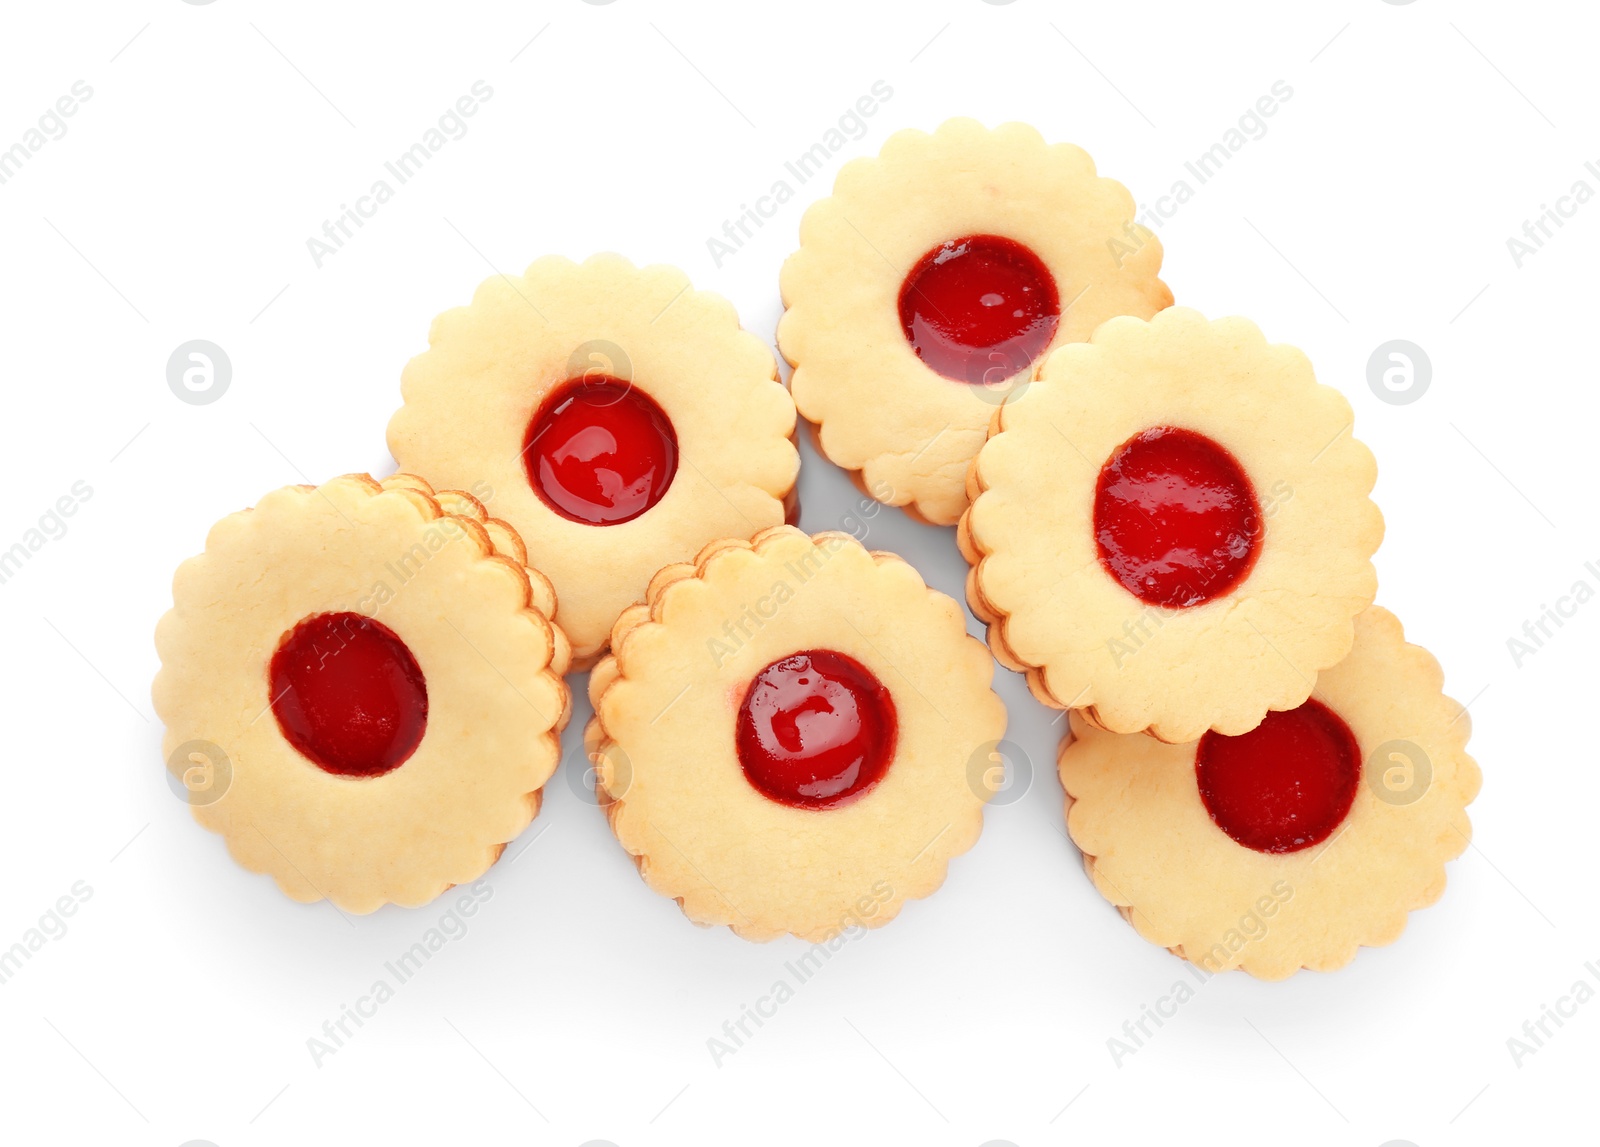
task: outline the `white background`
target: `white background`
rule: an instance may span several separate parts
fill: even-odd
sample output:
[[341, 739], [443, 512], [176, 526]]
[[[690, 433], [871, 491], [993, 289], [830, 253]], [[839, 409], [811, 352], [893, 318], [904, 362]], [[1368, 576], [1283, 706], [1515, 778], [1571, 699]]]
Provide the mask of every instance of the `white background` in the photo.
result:
[[[1235, 1142], [1477, 1144], [1584, 1138], [1600, 1044], [1600, 1003], [1588, 1003], [1519, 1068], [1505, 1042], [1600, 960], [1593, 843], [1600, 788], [1590, 739], [1600, 604], [1589, 604], [1518, 667], [1506, 641], [1600, 562], [1594, 507], [1594, 274], [1600, 203], [1586, 205], [1519, 270], [1505, 241], [1600, 161], [1589, 6], [1347, 2], [1106, 5], [960, 2], [347, 4], [128, 0], [8, 6], [0, 39], [0, 150], [81, 79], [94, 95], [0, 190], [0, 327], [5, 334], [1, 550], [82, 479], [94, 494], [0, 592], [7, 723], [0, 948], [20, 939], [79, 880], [93, 895], [0, 991], [0, 1134], [10, 1141], [131, 1143], [608, 1142]], [[575, 794], [581, 702], [543, 814], [488, 876], [493, 894], [470, 927], [319, 1067], [306, 1047], [445, 907], [346, 919], [328, 905], [298, 906], [233, 864], [167, 788], [148, 691], [171, 572], [215, 520], [280, 485], [391, 467], [382, 432], [434, 313], [466, 301], [478, 280], [550, 252], [670, 262], [734, 301], [747, 327], [769, 338], [780, 312], [776, 275], [802, 215], [846, 157], [874, 153], [890, 131], [959, 115], [1032, 121], [1050, 138], [1076, 141], [1148, 204], [1280, 79], [1293, 99], [1160, 230], [1176, 298], [1213, 316], [1238, 312], [1309, 353], [1322, 379], [1344, 391], [1381, 466], [1380, 598], [1446, 666], [1448, 691], [1470, 707], [1486, 784], [1446, 894], [1391, 948], [1363, 951], [1347, 970], [1272, 984], [1220, 976], [1120, 1067], [1106, 1041], [1183, 977], [1186, 965], [1140, 939], [1091, 888], [1064, 833], [1052, 753], [1061, 725], [1006, 672], [998, 680], [1034, 775], [1024, 799], [991, 811], [984, 836], [938, 894], [846, 949], [719, 1067], [705, 1041], [765, 993], [803, 946], [698, 929], [645, 887], [592, 804]], [[495, 94], [438, 157], [318, 270], [305, 243], [480, 78]], [[719, 269], [705, 243], [879, 79], [894, 95], [829, 166]], [[959, 597], [964, 569], [950, 535], [887, 511], [872, 519], [868, 544], [905, 553], [934, 585]], [[235, 377], [215, 405], [181, 404], [164, 378], [168, 354], [194, 337], [224, 346]], [[1391, 406], [1367, 389], [1367, 356], [1393, 337], [1425, 347], [1435, 376], [1420, 402]], [[842, 475], [806, 449], [803, 526], [836, 529], [858, 502]]]

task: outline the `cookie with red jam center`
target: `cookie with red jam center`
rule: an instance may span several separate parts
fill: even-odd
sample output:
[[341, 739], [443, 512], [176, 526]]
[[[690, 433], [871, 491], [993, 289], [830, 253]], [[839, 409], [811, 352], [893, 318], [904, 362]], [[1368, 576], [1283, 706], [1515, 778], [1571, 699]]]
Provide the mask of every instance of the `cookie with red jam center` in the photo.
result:
[[1025, 395], [1001, 408], [969, 475], [973, 499], [957, 538], [969, 562], [968, 597], [1002, 663], [1026, 672], [1035, 695], [1115, 733], [1146, 731], [1172, 743], [1196, 740], [1209, 730], [1234, 736], [1254, 729], [1271, 710], [1293, 709], [1309, 697], [1316, 675], [1349, 652], [1355, 615], [1371, 603], [1377, 586], [1371, 557], [1383, 534], [1382, 518], [1368, 496], [1377, 475], [1372, 454], [1351, 436], [1352, 409], [1338, 391], [1318, 384], [1304, 355], [1293, 347], [1268, 344], [1256, 326], [1238, 317], [1211, 321], [1187, 308], [1170, 308], [1149, 321], [1123, 317], [1106, 322], [1089, 341], [1055, 350]]
[[250, 871], [267, 873], [296, 901], [330, 900], [344, 912], [366, 913], [388, 902], [414, 907], [481, 875], [538, 812], [541, 790], [559, 762], [559, 734], [568, 717], [569, 640], [554, 622], [556, 598], [548, 579], [530, 566], [522, 540], [471, 493], [435, 490], [416, 476], [400, 474], [378, 482], [363, 474], [278, 490], [212, 527], [204, 553], [183, 563], [173, 581], [173, 606], [156, 629], [162, 666], [152, 690], [173, 782], [203, 826], [222, 835], [233, 858]]
[[951, 525], [966, 507], [965, 473], [1000, 402], [1019, 395], [1052, 349], [1087, 338], [1105, 319], [1122, 314], [1148, 318], [1173, 302], [1159, 276], [1163, 248], [1153, 233], [1136, 222], [1134, 200], [1122, 185], [1097, 174], [1091, 157], [1071, 144], [1047, 144], [1033, 127], [1011, 122], [991, 130], [970, 119], [952, 119], [932, 133], [906, 130], [889, 137], [878, 157], [853, 160], [840, 171], [831, 196], [808, 209], [801, 224], [800, 247], [784, 264], [780, 282], [786, 310], [778, 330], [779, 348], [795, 369], [791, 385], [800, 412], [814, 425], [820, 452], [848, 471], [864, 493], [929, 522]]
[[927, 896], [943, 882], [948, 861], [976, 843], [984, 806], [998, 782], [993, 753], [1006, 725], [1003, 706], [991, 687], [993, 664], [982, 644], [966, 635], [960, 604], [928, 588], [910, 565], [891, 554], [869, 552], [845, 533], [806, 534], [787, 526], [707, 546], [693, 562], [667, 566], [652, 579], [645, 600], [621, 614], [611, 637], [612, 651], [592, 672], [589, 691], [596, 711], [585, 737], [611, 827], [651, 888], [677, 901], [691, 921], [727, 925], [746, 938], [763, 941], [788, 932], [814, 942], [887, 922], [909, 900]]
[[866, 665], [832, 649], [808, 649], [779, 658], [759, 671], [748, 685], [738, 713], [735, 744], [741, 768], [753, 787], [770, 799], [796, 808], [827, 809], [846, 805], [880, 782], [893, 758], [898, 738], [898, 716], [891, 693]]
[[389, 421], [388, 445], [401, 467], [440, 483], [481, 488], [488, 506], [519, 532], [560, 595], [562, 626], [573, 642], [575, 668], [588, 667], [603, 653], [611, 624], [661, 566], [690, 558], [712, 539], [750, 535], [788, 519], [798, 468], [794, 407], [767, 346], [740, 327], [732, 305], [717, 295], [693, 289], [684, 273], [667, 266], [636, 267], [618, 255], [598, 255], [579, 265], [555, 256], [538, 259], [521, 277], [494, 276], [480, 286], [469, 306], [445, 312], [432, 325], [429, 350], [407, 364], [402, 379], [403, 406]]
[[1237, 967], [1265, 979], [1281, 979], [1302, 968], [1328, 971], [1350, 962], [1359, 947], [1389, 944], [1399, 936], [1411, 911], [1435, 902], [1445, 887], [1445, 863], [1465, 850], [1472, 831], [1465, 811], [1480, 789], [1480, 771], [1466, 750], [1471, 721], [1462, 707], [1443, 694], [1441, 668], [1428, 652], [1407, 642], [1397, 619], [1373, 606], [1355, 618], [1353, 647], [1342, 661], [1321, 673], [1312, 696], [1295, 708], [1270, 713], [1252, 730], [1234, 736], [1209, 731], [1193, 743], [1167, 744], [1148, 736], [1107, 733], [1075, 714], [1058, 763], [1068, 798], [1068, 826], [1098, 890], [1146, 937], [1212, 973]]

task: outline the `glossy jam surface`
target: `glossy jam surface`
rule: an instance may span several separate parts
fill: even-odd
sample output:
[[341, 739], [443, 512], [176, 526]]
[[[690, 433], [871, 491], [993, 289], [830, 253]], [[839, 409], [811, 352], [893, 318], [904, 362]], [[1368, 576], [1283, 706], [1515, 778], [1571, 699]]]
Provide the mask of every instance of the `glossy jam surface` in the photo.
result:
[[386, 626], [359, 614], [346, 612], [309, 615], [283, 636], [269, 666], [271, 706], [283, 735], [302, 755], [327, 772], [345, 776], [376, 777], [401, 766], [411, 755], [423, 738], [428, 712], [427, 690], [422, 671], [404, 642]]
[[592, 525], [614, 525], [635, 519], [656, 504], [670, 487], [678, 464], [678, 444], [673, 426], [661, 408], [642, 391], [615, 377], [595, 375], [568, 381], [550, 393], [531, 419], [524, 438], [523, 460], [529, 482], [542, 501], [566, 519]]
[[931, 369], [948, 379], [977, 384], [999, 384], [1022, 372], [1045, 350], [1056, 332], [1060, 313], [1058, 289], [1046, 265], [1026, 246], [998, 235], [974, 235], [945, 242], [926, 253], [906, 277], [900, 292], [899, 309], [903, 332], [920, 359]]
[[1237, 843], [1263, 853], [1290, 853], [1321, 843], [1337, 830], [1350, 811], [1360, 783], [1362, 758], [1355, 737], [1343, 719], [1319, 701], [1309, 700], [1295, 710], [1269, 713], [1257, 729], [1232, 737], [1209, 732], [1200, 740], [1196, 758], [1197, 780], [1202, 801], [1216, 825]]
[[1231, 590], [1247, 576], [1258, 556], [1262, 532], [1262, 515], [1251, 482], [1233, 455], [1208, 437], [1185, 429], [1157, 427], [1145, 430], [1121, 445], [1104, 465], [1097, 481], [1093, 524], [1101, 566], [1128, 591], [1145, 603], [1169, 609], [1199, 605]]
[[736, 747], [745, 775], [757, 790], [774, 801], [797, 808], [826, 809], [842, 806], [866, 792], [884, 776], [894, 755], [897, 734], [897, 715], [891, 695], [871, 671], [850, 657], [830, 650], [801, 651], [767, 665], [751, 682], [737, 716]]

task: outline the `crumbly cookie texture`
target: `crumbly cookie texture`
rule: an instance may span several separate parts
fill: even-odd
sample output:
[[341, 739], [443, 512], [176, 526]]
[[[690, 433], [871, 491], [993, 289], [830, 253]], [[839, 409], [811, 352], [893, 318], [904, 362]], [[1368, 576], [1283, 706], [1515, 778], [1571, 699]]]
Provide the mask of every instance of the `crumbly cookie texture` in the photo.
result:
[[[1382, 516], [1369, 498], [1377, 470], [1371, 451], [1351, 436], [1352, 408], [1338, 391], [1317, 383], [1305, 354], [1292, 346], [1268, 344], [1255, 324], [1241, 318], [1207, 319], [1191, 309], [1173, 307], [1151, 319], [1112, 318], [1087, 341], [1052, 353], [1036, 383], [1002, 407], [969, 474], [974, 502], [960, 523], [957, 539], [969, 563], [968, 602], [988, 627], [990, 646], [1003, 665], [1026, 672], [1034, 695], [1055, 707], [1081, 709], [1086, 720], [1115, 733], [1146, 731], [1167, 742], [1190, 742], [1210, 728], [1232, 735], [1250, 730], [1271, 710], [1292, 709], [1307, 698], [1317, 673], [1341, 660], [1352, 644], [1352, 619], [1374, 599], [1377, 578], [1370, 559], [1384, 534]], [[1107, 459], [1135, 434], [1166, 425], [1205, 434], [1236, 457], [1254, 487], [1263, 513], [1258, 557], [1248, 576], [1230, 591], [1196, 606], [1169, 609], [1145, 604], [1116, 581], [1099, 562], [1094, 521], [1096, 481]]]
[[[569, 715], [567, 638], [551, 620], [557, 600], [548, 580], [526, 566], [522, 541], [469, 493], [434, 490], [419, 477], [403, 474], [378, 482], [363, 474], [273, 491], [252, 508], [220, 520], [209, 532], [205, 552], [181, 564], [173, 581], [174, 604], [155, 631], [161, 666], [152, 689], [170, 769], [179, 776], [191, 764], [177, 750], [191, 742], [210, 742], [226, 754], [230, 776], [219, 800], [191, 805], [197, 822], [224, 836], [231, 856], [249, 871], [270, 874], [288, 896], [307, 903], [327, 898], [344, 911], [366, 914], [388, 902], [415, 907], [481, 875], [539, 811], [540, 791], [560, 760], [559, 735]], [[378, 620], [403, 640], [425, 676], [429, 710], [423, 740], [401, 767], [377, 777], [334, 776], [308, 761], [286, 740], [271, 710], [269, 663], [284, 634], [312, 614], [349, 611]]]
[[997, 234], [1027, 245], [1052, 273], [1063, 309], [1051, 348], [1086, 339], [1107, 318], [1124, 313], [1148, 318], [1173, 302], [1171, 293], [1158, 277], [1163, 251], [1154, 234], [1135, 224], [1136, 206], [1125, 186], [1097, 175], [1092, 158], [1073, 144], [1047, 144], [1033, 127], [1011, 122], [990, 130], [972, 119], [951, 119], [931, 134], [908, 129], [890, 136], [878, 157], [852, 160], [840, 170], [832, 196], [809, 207], [801, 223], [801, 246], [784, 264], [779, 282], [786, 310], [777, 331], [780, 350], [795, 369], [790, 383], [801, 414], [818, 427], [819, 448], [869, 495], [935, 524], [953, 524], [966, 506], [965, 475], [1000, 397], [993, 389], [943, 378], [920, 361], [900, 326], [898, 299], [906, 275], [928, 251], [946, 241], [974, 234]]
[[[636, 267], [618, 255], [596, 255], [580, 265], [554, 255], [537, 261], [520, 277], [497, 276], [482, 283], [469, 306], [444, 312], [432, 324], [429, 350], [408, 363], [401, 379], [404, 404], [390, 420], [387, 443], [401, 467], [441, 484], [486, 488], [486, 504], [514, 527], [561, 597], [561, 623], [574, 644], [574, 668], [589, 667], [604, 649], [607, 632], [620, 611], [639, 598], [650, 576], [665, 563], [687, 559], [708, 542], [724, 536], [748, 536], [782, 522], [798, 471], [793, 401], [778, 379], [774, 357], [760, 339], [740, 329], [733, 306], [716, 294], [693, 290], [685, 274], [669, 266]], [[680, 453], [676, 474], [663, 499], [634, 520], [603, 527], [574, 522], [551, 510], [530, 486], [522, 458], [528, 424], [546, 395], [570, 379], [592, 373], [621, 377], [655, 401], [672, 422]]]
[[[813, 942], [889, 921], [907, 901], [929, 895], [943, 883], [949, 860], [974, 845], [996, 777], [990, 753], [1005, 730], [1005, 709], [991, 687], [993, 663], [981, 643], [966, 635], [959, 603], [926, 587], [913, 567], [893, 554], [869, 552], [847, 535], [777, 527], [747, 540], [727, 540], [705, 547], [693, 562], [669, 566], [651, 581], [646, 600], [621, 614], [612, 636], [612, 653], [595, 668], [589, 686], [596, 713], [585, 736], [611, 827], [652, 889], [676, 900], [691, 921], [726, 926], [749, 940], [765, 940], [789, 933]], [[898, 747], [883, 780], [852, 804], [825, 810], [791, 808], [763, 796], [744, 776], [735, 745], [735, 719], [751, 679], [773, 660], [810, 648], [836, 649], [867, 666], [890, 691], [898, 713]]]
[[1067, 794], [1068, 826], [1097, 888], [1147, 938], [1211, 972], [1237, 967], [1263, 979], [1282, 979], [1302, 968], [1329, 971], [1350, 962], [1359, 946], [1382, 946], [1399, 938], [1410, 911], [1432, 904], [1445, 889], [1445, 863], [1468, 847], [1471, 827], [1465, 810], [1480, 789], [1480, 769], [1466, 751], [1471, 722], [1464, 709], [1442, 693], [1443, 672], [1428, 651], [1406, 642], [1396, 617], [1375, 606], [1356, 618], [1354, 647], [1342, 662], [1321, 674], [1312, 696], [1341, 715], [1355, 736], [1364, 760], [1362, 782], [1344, 825], [1320, 845], [1284, 854], [1261, 853], [1236, 843], [1211, 821], [1195, 780], [1197, 744], [1169, 745], [1151, 738], [1102, 732], [1074, 713], [1071, 737], [1063, 744], [1058, 767]]

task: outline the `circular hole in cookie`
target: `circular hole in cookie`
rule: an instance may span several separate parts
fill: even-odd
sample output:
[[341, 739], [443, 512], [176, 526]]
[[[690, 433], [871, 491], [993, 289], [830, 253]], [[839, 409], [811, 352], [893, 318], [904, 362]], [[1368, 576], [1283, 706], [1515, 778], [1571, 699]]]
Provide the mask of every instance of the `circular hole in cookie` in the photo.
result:
[[849, 656], [830, 650], [805, 650], [769, 663], [750, 683], [737, 716], [736, 744], [739, 760], [749, 782], [767, 798], [794, 808], [835, 809], [862, 796], [884, 777], [894, 754], [898, 731], [896, 707], [889, 692], [869, 669]]
[[356, 613], [338, 612], [309, 615], [283, 635], [269, 665], [270, 704], [284, 738], [309, 761], [331, 774], [374, 778], [398, 768], [413, 754], [424, 734], [428, 711], [428, 695], [423, 673], [405, 643], [389, 627]]
[[922, 363], [945, 378], [973, 384], [998, 385], [1024, 372], [1045, 351], [1055, 334], [1060, 318], [1059, 293], [1050, 271], [1031, 249], [1012, 239], [990, 234], [977, 234], [947, 241], [926, 252], [906, 277], [899, 293], [899, 315], [905, 336]]
[[543, 502], [564, 519], [591, 525], [615, 525], [635, 519], [658, 503], [672, 483], [678, 465], [678, 444], [673, 424], [658, 404], [631, 383], [606, 374], [571, 379], [555, 388], [537, 408], [525, 432], [523, 460], [529, 483]]
[[1223, 447], [1201, 433], [1173, 427], [1154, 427], [1139, 433], [1117, 448], [1101, 469], [1096, 486], [1093, 523], [1099, 558], [1104, 569], [1131, 594], [1149, 605], [1174, 609], [1200, 605], [1228, 592], [1243, 581], [1255, 564], [1260, 548], [1264, 521], [1252, 484], [1238, 461]]
[[1235, 842], [1262, 853], [1291, 853], [1313, 846], [1329, 838], [1345, 820], [1353, 804], [1361, 779], [1361, 756], [1357, 741], [1345, 721], [1330, 708], [1313, 698], [1292, 711], [1269, 712], [1260, 725], [1239, 737], [1207, 732], [1198, 744], [1195, 768], [1201, 799], [1214, 823]]

